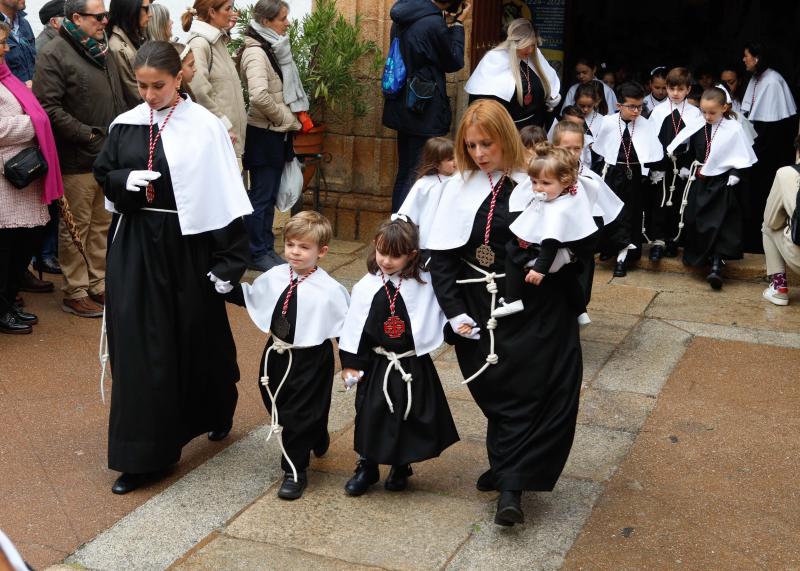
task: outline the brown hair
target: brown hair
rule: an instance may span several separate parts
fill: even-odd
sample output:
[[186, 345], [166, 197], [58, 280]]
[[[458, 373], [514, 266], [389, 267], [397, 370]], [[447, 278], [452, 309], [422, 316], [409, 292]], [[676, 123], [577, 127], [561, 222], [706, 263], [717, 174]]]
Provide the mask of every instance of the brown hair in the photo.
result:
[[552, 143], [556, 146], [561, 144], [561, 139], [564, 133], [569, 132], [579, 134], [584, 141], [585, 136], [585, 128], [576, 123], [566, 120], [561, 120], [555, 127], [553, 133], [553, 139]]
[[689, 87], [691, 83], [691, 75], [688, 69], [684, 67], [677, 67], [671, 69], [666, 76], [666, 82], [668, 87], [680, 87], [682, 86]]
[[385, 255], [396, 257], [406, 255], [410, 256], [408, 265], [400, 271], [399, 276], [404, 279], [414, 279], [420, 283], [424, 284], [421, 275], [423, 263], [420, 253], [419, 233], [416, 225], [399, 218], [395, 220], [386, 220], [377, 228], [373, 242], [375, 246], [370, 252], [367, 259], [367, 268], [370, 273], [377, 274], [381, 271], [376, 260], [376, 250]]
[[529, 125], [520, 130], [520, 137], [523, 144], [526, 149], [532, 149], [536, 144], [547, 141], [547, 134], [542, 127], [535, 125]]
[[330, 221], [323, 215], [315, 211], [303, 211], [291, 217], [289, 221], [285, 224], [283, 233], [284, 237], [284, 241], [295, 238], [310, 238], [317, 244], [319, 248], [329, 245], [333, 233]]
[[228, 0], [194, 0], [193, 8], [185, 10], [181, 17], [181, 22], [182, 28], [186, 33], [190, 30], [192, 22], [195, 16], [200, 20], [207, 23], [210, 19], [210, 9], [218, 10], [227, 3]]
[[538, 177], [544, 175], [550, 175], [566, 186], [571, 186], [576, 182], [578, 174], [579, 160], [566, 150], [552, 145], [548, 143], [540, 143], [534, 147], [534, 151], [535, 155], [529, 164], [528, 171], [529, 176], [534, 177]]
[[453, 141], [445, 137], [434, 137], [427, 140], [423, 148], [421, 158], [417, 168], [417, 179], [430, 175], [437, 175], [439, 166], [442, 161], [449, 160], [454, 158], [454, 146]]
[[[184, 62], [189, 56], [194, 54], [190, 48], [187, 52], [185, 45], [181, 43], [177, 42], [169, 42], [175, 49], [178, 53], [180, 58], [182, 68]], [[188, 83], [185, 78], [182, 78], [180, 89], [185, 93], [194, 101], [195, 97]], [[184, 51], [186, 53], [184, 56]]]
[[11, 28], [8, 24], [3, 21], [0, 21], [0, 32], [4, 34], [7, 38], [9, 36], [11, 32]]
[[486, 99], [481, 99], [472, 103], [467, 109], [459, 125], [456, 136], [455, 155], [458, 168], [460, 172], [480, 170], [468, 152], [465, 140], [467, 129], [472, 126], [478, 126], [490, 138], [502, 148], [503, 154], [503, 170], [523, 169], [525, 162], [525, 149], [513, 121], [505, 108], [497, 101]]
[[721, 88], [717, 87], [712, 87], [702, 92], [701, 101], [703, 100], [714, 101], [724, 108], [723, 117], [727, 119], [734, 119], [737, 117], [736, 113], [732, 111], [732, 105], [728, 101], [729, 94]]

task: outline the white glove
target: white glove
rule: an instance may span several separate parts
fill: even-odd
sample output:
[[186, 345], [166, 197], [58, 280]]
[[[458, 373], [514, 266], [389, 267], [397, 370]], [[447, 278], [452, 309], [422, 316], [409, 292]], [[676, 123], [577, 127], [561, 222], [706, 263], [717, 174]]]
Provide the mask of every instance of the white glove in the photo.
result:
[[665, 172], [663, 171], [659, 171], [651, 170], [649, 176], [650, 180], [653, 184], [657, 184], [663, 180], [665, 176]]
[[685, 167], [682, 167], [679, 172], [678, 175], [681, 179], [686, 179], [689, 177], [690, 173], [689, 169]]
[[556, 95], [550, 97], [547, 102], [546, 105], [548, 111], [552, 111], [555, 107], [557, 107], [561, 100], [562, 99], [560, 94], [556, 94]]
[[[466, 314], [461, 314], [448, 320], [449, 323], [454, 332], [466, 338], [474, 340], [480, 339], [480, 329], [474, 320]], [[458, 328], [465, 323], [471, 327], [471, 331], [467, 334], [459, 333]]]
[[210, 280], [214, 285], [217, 292], [221, 294], [226, 294], [233, 290], [233, 286], [231, 285], [230, 281], [224, 281], [216, 276], [211, 272], [206, 275], [210, 278]]
[[735, 175], [729, 175], [728, 181], [727, 184], [729, 186], [733, 186], [737, 185], [740, 181], [739, 177]]
[[344, 382], [347, 391], [349, 391], [352, 387], [356, 385], [364, 375], [364, 371], [358, 371], [358, 376], [353, 376], [352, 374], [348, 374]]
[[147, 187], [150, 182], [157, 179], [161, 176], [161, 173], [147, 170], [135, 170], [130, 172], [126, 182], [126, 188], [128, 191], [137, 192], [143, 188]]

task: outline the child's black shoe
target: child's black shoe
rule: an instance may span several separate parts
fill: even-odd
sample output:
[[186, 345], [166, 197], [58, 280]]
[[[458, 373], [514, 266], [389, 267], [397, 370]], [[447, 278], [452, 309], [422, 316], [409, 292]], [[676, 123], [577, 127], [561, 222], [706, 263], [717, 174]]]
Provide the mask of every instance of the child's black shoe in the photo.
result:
[[276, 495], [281, 499], [290, 500], [298, 499], [302, 496], [303, 492], [307, 485], [307, 475], [305, 471], [297, 473], [297, 482], [295, 482], [293, 474], [290, 472], [286, 472], [281, 486]]
[[378, 482], [380, 476], [377, 464], [367, 459], [361, 459], [358, 463], [353, 477], [345, 484], [345, 490], [347, 494], [354, 497], [362, 495], [367, 491], [369, 487]]
[[509, 527], [518, 524], [524, 523], [524, 514], [521, 507], [521, 491], [502, 491], [498, 501], [497, 509], [494, 522], [498, 525]]
[[413, 471], [410, 465], [401, 465], [399, 466], [392, 466], [392, 467], [386, 480], [384, 486], [387, 491], [402, 491], [407, 488], [408, 478], [409, 476], [413, 475]]

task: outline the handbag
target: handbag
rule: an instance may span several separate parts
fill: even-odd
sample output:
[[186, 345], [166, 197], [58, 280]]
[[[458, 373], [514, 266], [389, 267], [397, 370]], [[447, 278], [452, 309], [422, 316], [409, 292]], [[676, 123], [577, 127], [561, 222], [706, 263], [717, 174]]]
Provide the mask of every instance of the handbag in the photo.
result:
[[303, 176], [298, 159], [294, 158], [290, 161], [286, 162], [281, 177], [280, 185], [276, 199], [276, 206], [281, 212], [285, 212], [291, 209], [300, 197], [303, 189]]
[[[800, 189], [798, 189], [795, 202], [795, 208], [790, 221], [790, 235], [792, 242], [796, 245], [800, 246]], [[793, 167], [797, 170], [798, 174], [800, 174], [800, 165], [794, 165]]]
[[39, 178], [45, 176], [48, 171], [48, 165], [43, 155], [38, 147], [30, 147], [23, 150], [5, 162], [3, 173], [5, 177], [12, 185], [18, 189], [23, 189]]

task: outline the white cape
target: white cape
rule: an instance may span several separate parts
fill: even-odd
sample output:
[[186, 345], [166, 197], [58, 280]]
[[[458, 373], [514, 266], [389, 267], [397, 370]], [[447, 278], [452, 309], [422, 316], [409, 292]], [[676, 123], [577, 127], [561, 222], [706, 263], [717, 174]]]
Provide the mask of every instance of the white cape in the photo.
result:
[[[691, 122], [702, 116], [700, 109], [689, 103], [686, 99], [679, 105], [672, 104], [668, 96], [664, 101], [657, 105], [653, 110], [648, 120], [653, 123], [658, 134], [661, 130], [664, 123], [669, 117], [674, 110], [678, 111], [684, 124], [687, 125]], [[673, 125], [670, 119], [669, 124]]]
[[[413, 279], [403, 279], [399, 294], [402, 298], [411, 322], [411, 333], [413, 337], [416, 355], [421, 356], [427, 354], [439, 347], [444, 339], [443, 330], [447, 320], [436, 299], [431, 282], [431, 275], [427, 272], [422, 272], [421, 277], [425, 284], [420, 283]], [[339, 349], [353, 354], [358, 352], [363, 331], [375, 294], [383, 288], [383, 281], [379, 275], [368, 273], [352, 289], [351, 301], [339, 342]], [[396, 287], [400, 279], [395, 275], [390, 278]]]
[[[714, 134], [708, 159], [700, 172], [705, 176], [718, 176], [732, 169], [743, 169], [751, 166], [758, 161], [752, 147], [752, 141], [748, 137], [737, 120], [723, 118], [718, 129]], [[695, 133], [706, 126], [705, 118], [701, 117], [687, 125], [667, 148], [667, 153], [672, 154], [677, 147], [688, 140]]]
[[[495, 48], [486, 53], [480, 61], [467, 82], [464, 88], [467, 93], [473, 95], [491, 95], [508, 102], [515, 95], [516, 85], [511, 69], [511, 62], [508, 50]], [[560, 96], [560, 81], [557, 73], [545, 58], [541, 51], [537, 47], [536, 54], [540, 66], [550, 86], [550, 91], [547, 95], [549, 107], [556, 105]], [[535, 68], [529, 56], [527, 62], [529, 66], [535, 73]], [[514, 58], [514, 64], [519, 65], [519, 58]]]
[[428, 237], [442, 193], [442, 184], [452, 177], [441, 177], [437, 175], [428, 175], [420, 178], [412, 187], [397, 213], [405, 215], [418, 226], [419, 230], [421, 248], [427, 249]]
[[[491, 192], [488, 175], [482, 171], [458, 172], [442, 184], [441, 195], [428, 235], [426, 247], [432, 250], [448, 250], [461, 247], [467, 242], [471, 233], [476, 215], [482, 203]], [[521, 171], [515, 171], [509, 175], [517, 184], [517, 188], [532, 185], [527, 174]], [[498, 184], [504, 173], [497, 171], [491, 174], [494, 185]]]
[[[643, 175], [647, 175], [650, 169], [643, 165], [662, 159], [664, 155], [662, 146], [658, 137], [658, 130], [654, 123], [641, 116], [630, 122], [628, 128], [632, 134], [633, 144]], [[618, 113], [602, 117], [600, 128], [592, 148], [594, 152], [602, 156], [605, 162], [610, 165], [616, 165], [620, 147], [622, 141], [621, 130], [626, 129]]]
[[540, 244], [549, 239], [565, 243], [577, 241], [597, 232], [598, 228], [592, 215], [593, 205], [583, 185], [579, 182], [576, 195], [567, 194], [550, 201], [534, 199], [510, 226], [510, 230], [519, 238], [534, 244]]
[[[747, 113], [747, 118], [751, 121], [774, 122], [782, 120], [797, 113], [797, 108], [792, 93], [783, 77], [777, 72], [771, 69], [766, 69], [758, 79], [757, 86], [755, 77], [750, 79], [742, 101], [741, 108], [743, 113]], [[753, 93], [755, 89], [755, 101], [753, 101]]]
[[[243, 184], [235, 152], [227, 131], [219, 119], [203, 107], [194, 103], [187, 97], [176, 108], [161, 136], [161, 141], [169, 167], [182, 235], [197, 234], [226, 227], [231, 221], [254, 212]], [[109, 126], [109, 132], [118, 124], [149, 126], [150, 108], [145, 102], [118, 117]], [[168, 109], [154, 112], [154, 119], [160, 126], [169, 113]], [[113, 203], [106, 200], [106, 208], [114, 213]]]
[[598, 174], [587, 168], [585, 168], [579, 180], [593, 204], [592, 215], [603, 219], [603, 223], [607, 225], [614, 221], [619, 215], [624, 205], [623, 201], [620, 199]]
[[[296, 287], [294, 293], [297, 303], [297, 311], [293, 344], [298, 347], [311, 347], [319, 345], [327, 339], [335, 338], [340, 335], [349, 304], [349, 296], [346, 289], [320, 267], [315, 272]], [[289, 284], [289, 264], [284, 264], [272, 268], [257, 278], [252, 285], [242, 282], [242, 287], [247, 311], [255, 325], [264, 332], [269, 332], [275, 307], [278, 302], [283, 303], [281, 295]]]
[[[601, 84], [608, 108], [608, 113], [613, 114], [616, 110], [617, 99], [613, 89], [597, 78], [593, 78], [592, 81], [595, 81]], [[581, 83], [576, 83], [569, 88], [565, 96], [563, 105], [564, 107], [575, 104], [575, 97], [577, 89]]]

